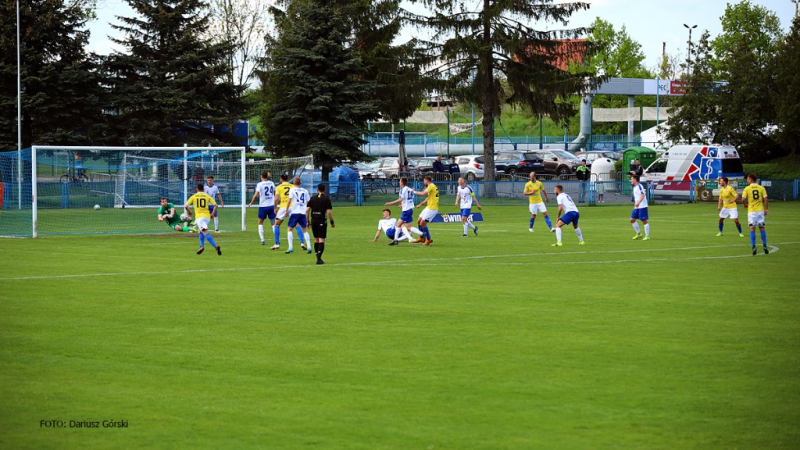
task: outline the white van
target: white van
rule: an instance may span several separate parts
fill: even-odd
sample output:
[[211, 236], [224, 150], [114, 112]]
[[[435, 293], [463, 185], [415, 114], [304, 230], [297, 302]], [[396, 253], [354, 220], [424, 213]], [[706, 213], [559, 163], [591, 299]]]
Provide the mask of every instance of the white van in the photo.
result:
[[[648, 167], [644, 172], [642, 180], [649, 185], [653, 185], [656, 195], [667, 196], [688, 197], [690, 193], [692, 180], [716, 180], [720, 177], [727, 177], [731, 180], [743, 179], [745, 174], [741, 160], [737, 150], [733, 147], [716, 145], [707, 146], [701, 145], [677, 145], [672, 147]], [[718, 194], [718, 191], [702, 189], [699, 194], [701, 200], [709, 200]]]

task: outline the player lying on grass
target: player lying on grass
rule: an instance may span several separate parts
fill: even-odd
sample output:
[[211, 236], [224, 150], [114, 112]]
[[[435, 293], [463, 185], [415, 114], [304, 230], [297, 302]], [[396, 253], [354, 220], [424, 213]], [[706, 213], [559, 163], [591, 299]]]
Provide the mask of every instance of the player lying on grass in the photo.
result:
[[[382, 213], [383, 215], [383, 219], [379, 220], [378, 227], [375, 237], [371, 242], [376, 242], [381, 234], [384, 233], [391, 240], [390, 245], [403, 240], [407, 240], [413, 243], [413, 239], [406, 229], [406, 233], [398, 229], [397, 219], [391, 217], [391, 211], [388, 209], [384, 209]], [[415, 228], [412, 228], [417, 235], [422, 235], [422, 232]]]
[[196, 225], [187, 214], [184, 218], [184, 215], [178, 216], [175, 210], [174, 204], [168, 202], [167, 198], [161, 196], [160, 201], [160, 206], [158, 210], [158, 220], [166, 223], [168, 226], [176, 231], [183, 232], [197, 232]]

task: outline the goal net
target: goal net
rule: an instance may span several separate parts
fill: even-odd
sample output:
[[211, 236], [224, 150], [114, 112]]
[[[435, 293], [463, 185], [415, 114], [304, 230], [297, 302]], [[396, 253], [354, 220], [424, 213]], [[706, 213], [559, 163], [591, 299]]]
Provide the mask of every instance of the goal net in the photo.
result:
[[42, 234], [169, 233], [173, 230], [156, 218], [160, 197], [166, 197], [182, 214], [185, 201], [196, 192], [197, 183], [207, 184], [207, 177], [212, 176], [225, 206], [218, 211], [221, 231], [246, 231], [246, 206], [253, 194], [262, 171], [266, 170], [277, 185], [281, 174], [285, 173], [289, 179], [300, 177], [305, 188], [311, 190], [314, 182], [313, 156], [269, 160], [245, 158], [244, 147], [107, 147], [35, 146], [20, 152], [0, 152], [0, 236], [35, 236]]

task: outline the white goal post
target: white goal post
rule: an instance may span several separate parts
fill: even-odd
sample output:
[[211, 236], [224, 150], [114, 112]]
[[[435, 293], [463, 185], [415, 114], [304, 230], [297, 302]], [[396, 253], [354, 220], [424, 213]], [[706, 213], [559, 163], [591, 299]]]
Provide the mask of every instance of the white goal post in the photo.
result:
[[[157, 197], [169, 195], [170, 199], [186, 201], [195, 191], [189, 184], [206, 181], [196, 174], [211, 173], [224, 169], [222, 182], [231, 191], [228, 195], [231, 207], [241, 207], [241, 230], [246, 231], [247, 175], [245, 164], [245, 147], [141, 147], [49, 146], [32, 146], [30, 155], [31, 173], [30, 185], [32, 216], [32, 238], [39, 235], [40, 208], [44, 199], [48, 202], [45, 208], [53, 210], [53, 221], [62, 221], [49, 234], [72, 233], [81, 228], [87, 233], [149, 232], [152, 227], [144, 226], [138, 232], [135, 226], [128, 228], [110, 225], [131, 219], [121, 216], [98, 215], [83, 217], [82, 211], [110, 207], [123, 209], [127, 208], [158, 207]], [[40, 187], [47, 190], [45, 197], [40, 195]], [[107, 230], [102, 227], [104, 223], [109, 226]]]

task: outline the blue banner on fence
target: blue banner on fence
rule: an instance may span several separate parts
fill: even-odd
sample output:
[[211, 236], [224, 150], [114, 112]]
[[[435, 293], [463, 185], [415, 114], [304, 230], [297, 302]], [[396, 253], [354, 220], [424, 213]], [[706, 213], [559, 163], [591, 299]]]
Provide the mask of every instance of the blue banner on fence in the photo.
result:
[[[432, 223], [462, 223], [462, 217], [460, 213], [444, 213], [442, 214], [437, 214], [432, 221]], [[468, 222], [483, 222], [482, 213], [471, 213], [468, 217]]]

